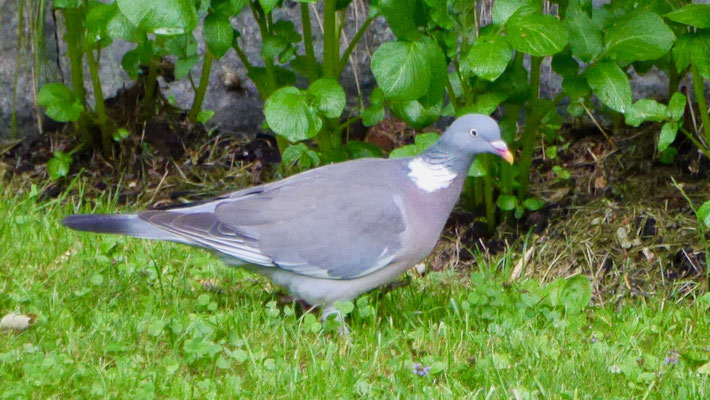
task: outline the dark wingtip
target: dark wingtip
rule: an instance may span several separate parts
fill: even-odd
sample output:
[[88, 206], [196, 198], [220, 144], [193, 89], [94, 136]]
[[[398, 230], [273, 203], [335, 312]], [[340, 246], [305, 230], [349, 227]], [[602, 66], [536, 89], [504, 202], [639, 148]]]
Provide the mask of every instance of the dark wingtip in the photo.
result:
[[128, 216], [111, 214], [77, 214], [64, 217], [61, 222], [64, 226], [75, 230], [102, 233], [122, 233], [126, 230], [128, 222]]

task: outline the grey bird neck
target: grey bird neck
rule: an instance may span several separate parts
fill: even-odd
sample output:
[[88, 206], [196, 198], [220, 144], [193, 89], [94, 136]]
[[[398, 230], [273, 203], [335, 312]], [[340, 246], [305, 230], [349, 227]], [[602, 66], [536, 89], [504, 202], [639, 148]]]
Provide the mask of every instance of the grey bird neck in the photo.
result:
[[443, 166], [451, 170], [457, 174], [467, 173], [476, 155], [466, 153], [440, 139], [423, 153], [419, 157], [429, 164]]

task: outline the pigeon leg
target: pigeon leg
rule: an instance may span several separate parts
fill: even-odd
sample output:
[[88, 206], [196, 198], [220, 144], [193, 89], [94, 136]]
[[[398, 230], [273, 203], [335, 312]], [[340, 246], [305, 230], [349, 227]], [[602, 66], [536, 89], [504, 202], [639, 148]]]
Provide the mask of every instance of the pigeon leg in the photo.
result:
[[346, 324], [345, 319], [343, 315], [340, 311], [336, 309], [333, 303], [329, 303], [322, 306], [321, 313], [321, 321], [325, 321], [329, 315], [334, 314], [336, 320], [340, 321], [340, 327], [338, 330], [340, 336], [345, 336], [349, 335], [349, 330]]

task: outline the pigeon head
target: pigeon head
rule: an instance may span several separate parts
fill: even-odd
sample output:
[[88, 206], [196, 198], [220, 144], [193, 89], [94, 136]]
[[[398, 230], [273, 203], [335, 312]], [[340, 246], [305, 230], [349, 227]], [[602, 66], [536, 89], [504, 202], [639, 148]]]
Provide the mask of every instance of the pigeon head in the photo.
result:
[[443, 134], [440, 140], [446, 146], [461, 152], [472, 157], [481, 153], [490, 153], [498, 155], [508, 162], [512, 164], [514, 159], [506, 144], [501, 138], [499, 126], [495, 120], [489, 116], [478, 114], [467, 114], [456, 119]]

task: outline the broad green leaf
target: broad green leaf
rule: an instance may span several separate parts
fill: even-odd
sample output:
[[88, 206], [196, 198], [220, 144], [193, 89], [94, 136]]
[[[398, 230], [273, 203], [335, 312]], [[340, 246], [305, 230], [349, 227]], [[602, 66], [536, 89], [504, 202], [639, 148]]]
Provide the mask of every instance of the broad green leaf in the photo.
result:
[[526, 7], [531, 9], [531, 11], [540, 11], [538, 4], [538, 2], [531, 0], [497, 0], [493, 2], [492, 11], [492, 23], [498, 25], [504, 25], [512, 15], [518, 11], [522, 7]]
[[214, 11], [215, 13], [222, 14], [227, 17], [238, 15], [243, 8], [249, 4], [249, 0], [212, 0], [210, 6]]
[[146, 1], [124, 0], [117, 0], [118, 7], [131, 23], [143, 30], [158, 35], [175, 35], [192, 32], [197, 24], [197, 15], [193, 0], [158, 0]]
[[710, 4], [686, 4], [685, 6], [665, 14], [666, 18], [672, 21], [700, 28], [710, 28]]
[[371, 106], [374, 106], [381, 107], [384, 105], [385, 97], [384, 92], [379, 87], [375, 87], [370, 94], [370, 102]]
[[351, 140], [346, 143], [344, 147], [349, 159], [370, 158], [374, 157], [379, 158], [383, 157], [383, 152], [378, 146], [371, 143], [366, 143], [358, 141]]
[[288, 47], [289, 43], [282, 38], [278, 36], [272, 35], [268, 35], [263, 38], [260, 51], [261, 57], [265, 60], [272, 60], [276, 57]]
[[536, 56], [545, 56], [554, 54], [559, 52], [564, 48], [567, 43], [568, 37], [568, 32], [560, 21], [556, 18], [549, 15], [535, 14], [529, 14], [520, 16], [516, 13], [507, 22], [507, 38], [512, 47], [519, 51]]
[[385, 117], [385, 110], [383, 106], [377, 106], [373, 105], [362, 110], [361, 115], [362, 121], [364, 126], [369, 127], [373, 126], [378, 123], [382, 121]]
[[510, 211], [514, 210], [517, 205], [518, 201], [516, 197], [511, 195], [500, 195], [497, 200], [497, 205], [501, 210], [506, 211]]
[[320, 113], [327, 118], [338, 118], [343, 111], [346, 103], [346, 98], [344, 90], [336, 80], [331, 78], [322, 78], [312, 83], [306, 91], [313, 99], [313, 103]]
[[658, 157], [658, 161], [664, 164], [670, 165], [671, 164], [675, 161], [675, 157], [676, 157], [678, 153], [678, 149], [672, 146], [669, 146], [666, 150], [662, 152], [660, 156]]
[[476, 177], [483, 177], [488, 175], [487, 171], [483, 164], [483, 163], [479, 157], [475, 158], [471, 166], [468, 171], [467, 176]]
[[572, 76], [577, 76], [579, 72], [579, 64], [575, 58], [570, 55], [566, 53], [557, 53], [552, 59], [551, 66], [554, 71], [563, 77]]
[[486, 80], [493, 81], [497, 79], [505, 70], [512, 57], [513, 53], [505, 38], [497, 34], [488, 34], [479, 36], [462, 61], [462, 68]]
[[403, 146], [394, 150], [390, 153], [389, 158], [397, 158], [417, 156], [433, 145], [441, 137], [436, 133], [423, 133], [415, 136], [413, 144]]
[[627, 20], [611, 27], [605, 35], [605, 46], [604, 57], [625, 61], [636, 61], [653, 60], [659, 58], [669, 51], [675, 39], [675, 35], [659, 15], [652, 12], [641, 12], [633, 15]]
[[311, 149], [304, 143], [298, 143], [288, 147], [284, 152], [282, 156], [282, 164], [290, 168], [295, 163], [301, 171], [320, 165], [320, 159], [317, 153]]
[[437, 104], [430, 107], [426, 107], [419, 100], [412, 100], [408, 101], [402, 101], [392, 102], [391, 107], [391, 111], [396, 117], [406, 122], [411, 127], [415, 129], [420, 129], [431, 125], [439, 119], [441, 111], [442, 101]]
[[667, 107], [668, 117], [673, 120], [677, 121], [681, 119], [685, 111], [686, 101], [686, 96], [679, 92], [675, 92], [672, 96]]
[[351, 313], [354, 309], [354, 304], [350, 301], [334, 301], [336, 302], [332, 305], [344, 316]]
[[272, 24], [272, 32], [276, 35], [283, 38], [286, 42], [291, 43], [295, 43], [301, 41], [301, 35], [296, 31], [294, 23], [290, 21], [286, 20], [278, 20]]
[[304, 140], [314, 137], [318, 134], [322, 126], [322, 121], [313, 108], [309, 105], [307, 96], [297, 88], [290, 86], [275, 91], [265, 102], [264, 111], [266, 121], [271, 129], [278, 134], [293, 142]]
[[409, 42], [393, 41], [382, 44], [372, 56], [371, 64], [372, 72], [379, 86], [384, 92], [387, 98], [395, 100], [414, 100], [423, 96], [429, 89], [431, 70], [425, 52], [424, 45], [420, 42]]
[[523, 206], [527, 209], [531, 211], [535, 211], [541, 209], [544, 205], [544, 201], [540, 199], [536, 198], [528, 198], [523, 202]]
[[45, 107], [45, 111], [49, 117], [58, 122], [64, 122], [77, 121], [85, 109], [78, 99], [68, 87], [60, 83], [48, 83], [42, 87], [37, 96], [37, 103]]
[[699, 207], [696, 212], [696, 214], [699, 220], [704, 224], [706, 228], [710, 228], [710, 201], [707, 201]]
[[413, 41], [421, 39], [422, 35], [417, 26], [426, 25], [429, 8], [423, 0], [380, 0], [378, 5], [381, 13], [386, 20], [388, 25], [398, 39]]
[[591, 286], [589, 279], [586, 275], [576, 275], [566, 280], [560, 298], [562, 304], [565, 308], [567, 314], [577, 314], [584, 310], [591, 300], [592, 292]]
[[121, 60], [121, 65], [124, 70], [129, 77], [134, 80], [138, 78], [142, 73], [141, 64], [141, 56], [140, 51], [138, 48], [126, 52], [123, 56]]
[[[160, 55], [173, 55], [183, 58], [193, 56], [197, 56], [197, 41], [192, 33], [189, 33], [181, 35], [171, 36], [166, 39], [161, 47], [156, 50]], [[146, 63], [150, 60], [151, 54], [145, 59]]]
[[632, 98], [632, 94], [630, 84], [626, 75], [617, 64], [609, 62], [601, 62], [585, 70], [584, 74], [590, 86], [601, 102], [616, 111], [623, 113], [631, 106]]
[[601, 30], [596, 26], [588, 15], [578, 8], [568, 10], [564, 23], [569, 32], [569, 42], [572, 54], [584, 62], [589, 62], [601, 53], [603, 47]]
[[447, 67], [447, 62], [446, 57], [441, 49], [435, 40], [431, 38], [425, 38], [422, 42], [425, 50], [425, 54], [430, 71], [429, 87], [425, 95], [418, 99], [424, 108], [430, 108], [442, 102], [446, 91]]
[[587, 81], [583, 75], [570, 75], [563, 78], [562, 87], [565, 94], [569, 95], [571, 99], [575, 100], [584, 97], [589, 93], [590, 89]]
[[206, 45], [218, 60], [231, 48], [234, 31], [228, 17], [221, 14], [209, 14], [205, 19], [203, 25], [203, 35]]
[[72, 160], [71, 156], [61, 151], [55, 151], [52, 158], [47, 162], [46, 167], [48, 174], [52, 180], [56, 180], [61, 178], [67, 176]]
[[710, 79], [710, 51], [707, 50], [710, 48], [710, 32], [706, 31], [702, 31], [691, 34], [686, 34], [679, 37], [674, 46], [672, 52], [674, 62], [678, 71], [684, 71], [691, 63], [697, 66], [704, 78]]
[[199, 61], [199, 57], [197, 55], [184, 58], [178, 58], [175, 63], [174, 76], [177, 81], [189, 75], [192, 69], [197, 63]]
[[455, 113], [459, 116], [472, 113], [488, 115], [492, 114], [502, 102], [506, 100], [509, 96], [505, 93], [499, 92], [489, 92], [480, 94], [474, 98], [474, 103], [469, 106], [462, 107]]
[[666, 151], [673, 142], [676, 137], [678, 126], [677, 121], [670, 121], [663, 125], [659, 136], [658, 147], [658, 151], [662, 152]]
[[100, 40], [102, 41], [101, 46], [107, 46], [111, 43], [108, 39], [113, 37], [107, 33], [108, 24], [115, 16], [120, 14], [115, 3], [93, 3], [90, 7], [84, 21], [84, 26], [87, 30], [86, 39], [88, 43], [94, 43]]
[[450, 30], [454, 27], [455, 21], [452, 14], [449, 13], [449, 9], [448, 7], [447, 0], [424, 0], [427, 5], [431, 8], [431, 12], [430, 17], [433, 22], [440, 27], [446, 30]]
[[642, 122], [649, 121], [659, 122], [664, 121], [667, 117], [667, 107], [664, 105], [652, 99], [641, 99], [636, 102], [630, 107], [628, 107], [625, 113], [625, 118], [626, 124], [637, 128]]
[[197, 121], [203, 124], [207, 122], [214, 116], [215, 112], [214, 110], [200, 110], [196, 118]]
[[128, 20], [124, 14], [120, 12], [116, 12], [108, 22], [106, 28], [107, 34], [114, 39], [119, 39], [138, 43], [145, 40], [145, 33]]

